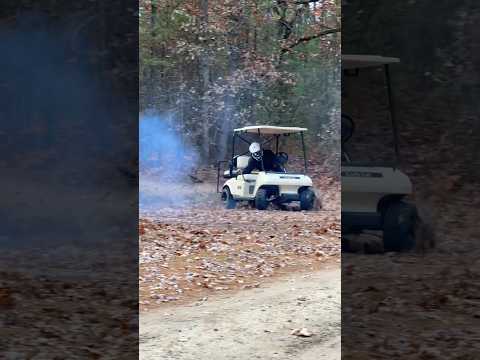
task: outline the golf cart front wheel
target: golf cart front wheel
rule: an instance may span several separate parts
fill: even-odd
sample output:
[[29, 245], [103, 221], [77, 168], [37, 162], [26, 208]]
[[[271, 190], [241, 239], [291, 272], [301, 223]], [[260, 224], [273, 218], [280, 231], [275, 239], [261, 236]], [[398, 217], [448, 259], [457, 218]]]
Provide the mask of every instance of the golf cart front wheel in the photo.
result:
[[413, 249], [415, 245], [415, 226], [417, 219], [417, 211], [415, 206], [400, 201], [390, 204], [384, 213], [383, 224], [383, 233], [384, 247], [385, 251], [407, 251]]
[[301, 192], [299, 196], [300, 198], [300, 206], [301, 210], [311, 210], [314, 206], [315, 199], [315, 195], [313, 191], [311, 189], [307, 188], [302, 191]]
[[227, 187], [223, 189], [222, 193], [221, 198], [224, 204], [226, 209], [234, 209], [236, 206], [236, 201], [232, 196], [228, 187]]
[[259, 189], [255, 197], [255, 206], [257, 210], [263, 210], [267, 209], [269, 203], [268, 200], [268, 194], [266, 189]]

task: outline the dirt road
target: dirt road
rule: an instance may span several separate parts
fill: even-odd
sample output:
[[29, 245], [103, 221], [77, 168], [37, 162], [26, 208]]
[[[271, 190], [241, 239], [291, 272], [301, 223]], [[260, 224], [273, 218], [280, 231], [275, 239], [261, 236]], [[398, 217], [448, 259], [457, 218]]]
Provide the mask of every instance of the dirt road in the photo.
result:
[[[308, 274], [297, 273], [289, 277], [283, 277], [272, 283], [253, 289], [240, 292], [234, 295], [226, 295], [188, 305], [164, 307], [155, 311], [142, 313], [140, 317], [140, 359], [185, 360], [208, 360], [291, 359], [306, 360], [327, 359], [331, 360], [340, 359], [340, 270], [338, 265], [331, 265], [323, 270]], [[300, 337], [291, 335], [292, 330], [305, 327], [312, 333], [312, 337]]]

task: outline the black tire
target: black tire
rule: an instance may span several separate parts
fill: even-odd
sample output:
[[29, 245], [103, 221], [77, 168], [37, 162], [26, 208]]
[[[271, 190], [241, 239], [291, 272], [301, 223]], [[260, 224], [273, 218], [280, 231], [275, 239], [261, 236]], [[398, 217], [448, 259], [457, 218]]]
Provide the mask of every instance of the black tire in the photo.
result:
[[226, 209], [235, 209], [237, 201], [233, 198], [228, 187], [227, 187], [223, 189], [221, 198], [224, 204]]
[[268, 194], [266, 189], [258, 189], [257, 193], [255, 197], [255, 206], [257, 210], [266, 210], [269, 204], [268, 199]]
[[300, 192], [299, 199], [300, 197], [300, 206], [301, 210], [310, 210], [314, 207], [315, 199], [315, 194], [311, 189], [307, 188]]
[[409, 251], [415, 247], [415, 226], [417, 219], [417, 211], [415, 206], [399, 201], [389, 205], [385, 211], [383, 217], [383, 239], [385, 251], [394, 251], [398, 252], [403, 251]]

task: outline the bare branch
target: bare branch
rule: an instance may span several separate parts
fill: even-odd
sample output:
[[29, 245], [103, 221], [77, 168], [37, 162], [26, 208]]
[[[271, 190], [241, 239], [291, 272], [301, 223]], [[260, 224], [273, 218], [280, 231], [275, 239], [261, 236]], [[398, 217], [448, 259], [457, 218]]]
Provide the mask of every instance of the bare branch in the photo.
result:
[[281, 51], [283, 53], [290, 51], [296, 46], [314, 39], [322, 37], [326, 35], [340, 32], [342, 30], [339, 28], [329, 28], [325, 30], [324, 30], [312, 35], [303, 37], [297, 39], [293, 42], [284, 46]]
[[305, 4], [320, 2], [320, 0], [299, 0], [295, 1], [295, 4], [300, 5], [307, 5]]

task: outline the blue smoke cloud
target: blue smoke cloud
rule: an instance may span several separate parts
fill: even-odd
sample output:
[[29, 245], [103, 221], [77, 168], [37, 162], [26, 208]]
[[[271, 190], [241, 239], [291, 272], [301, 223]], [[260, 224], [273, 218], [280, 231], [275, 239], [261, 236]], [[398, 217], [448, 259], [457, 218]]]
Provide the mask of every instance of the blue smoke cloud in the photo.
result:
[[[111, 78], [103, 64], [113, 61], [113, 55], [98, 56], [105, 51], [94, 35], [98, 33], [99, 22], [90, 22], [79, 31], [79, 19], [72, 14], [59, 17], [40, 12], [19, 12], [11, 21], [1, 21], [0, 26], [0, 88], [2, 92], [0, 99], [0, 183], [3, 190], [0, 211], [0, 238], [9, 239], [9, 245], [18, 246], [22, 244], [50, 245], [74, 242], [81, 244], [104, 243], [105, 233], [120, 223], [121, 231], [136, 229], [135, 223], [128, 227], [125, 219], [134, 214], [124, 199], [137, 196], [135, 186], [119, 169], [137, 156], [136, 117], [138, 108], [135, 102], [124, 101], [124, 94], [114, 90], [122, 83]], [[110, 204], [114, 201], [121, 205], [114, 208]]]
[[181, 136], [171, 127], [172, 121], [171, 116], [164, 116], [153, 113], [147, 113], [140, 116], [139, 137], [139, 147], [140, 169], [153, 171], [157, 170], [161, 170], [166, 173], [158, 175], [165, 179], [175, 176], [185, 176], [190, 172], [197, 162], [197, 157], [195, 152], [188, 145], [183, 143]]
[[185, 188], [191, 189], [191, 182], [189, 176], [197, 165], [198, 157], [194, 149], [183, 140], [181, 135], [174, 128], [174, 120], [172, 116], [159, 114], [154, 112], [148, 112], [140, 116], [139, 127], [140, 202], [140, 208], [160, 208], [175, 205], [183, 205], [186, 201]]

